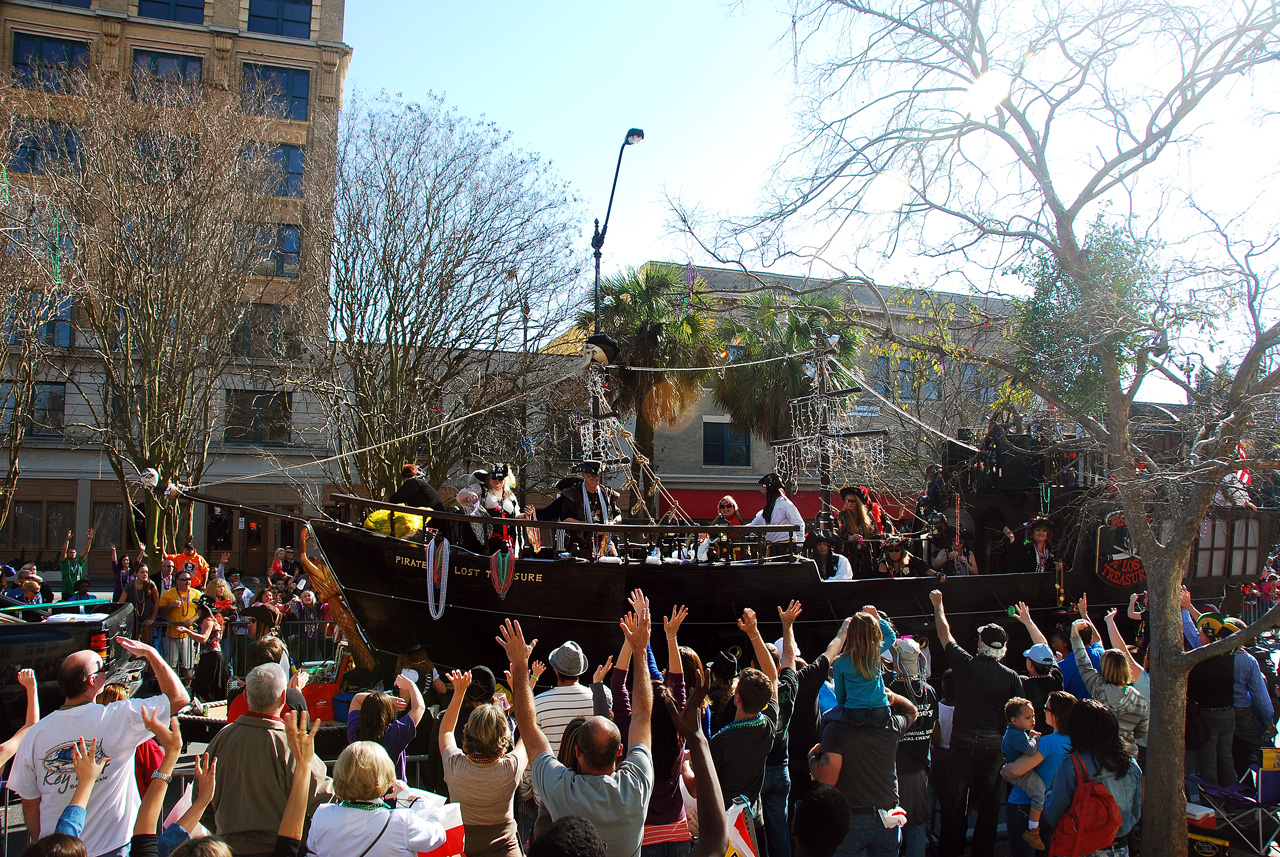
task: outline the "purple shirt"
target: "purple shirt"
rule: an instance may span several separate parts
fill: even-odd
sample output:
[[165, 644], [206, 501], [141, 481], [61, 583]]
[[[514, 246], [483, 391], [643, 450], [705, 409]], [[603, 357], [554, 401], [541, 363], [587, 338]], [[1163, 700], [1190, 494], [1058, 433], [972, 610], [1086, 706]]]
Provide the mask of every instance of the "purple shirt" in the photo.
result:
[[[416, 725], [409, 715], [405, 714], [387, 726], [380, 741], [395, 764], [398, 779], [406, 780], [406, 749], [416, 735]], [[353, 743], [360, 723], [360, 713], [358, 709], [349, 712], [347, 723], [347, 735], [349, 743]]]
[[[684, 741], [678, 740], [676, 761], [672, 771], [654, 771], [654, 787], [649, 803], [646, 818], [646, 825], [661, 825], [674, 823], [684, 815], [683, 799], [679, 787]], [[614, 718], [625, 743], [631, 719], [631, 709], [629, 693], [630, 672], [614, 669], [611, 677], [614, 705]], [[672, 693], [678, 707], [683, 708], [686, 700], [686, 690], [683, 674], [668, 674], [667, 686]], [[653, 714], [668, 717], [658, 687], [655, 682]]]

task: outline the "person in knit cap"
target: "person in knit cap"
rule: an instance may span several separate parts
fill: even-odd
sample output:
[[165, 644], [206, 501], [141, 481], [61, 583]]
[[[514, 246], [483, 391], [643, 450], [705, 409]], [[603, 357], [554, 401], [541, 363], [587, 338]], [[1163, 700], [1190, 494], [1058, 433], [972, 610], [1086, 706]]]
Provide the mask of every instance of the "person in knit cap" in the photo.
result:
[[[581, 647], [571, 639], [551, 652], [547, 663], [556, 676], [556, 687], [537, 695], [534, 701], [537, 721], [551, 746], [558, 750], [565, 727], [576, 717], [590, 717], [594, 714], [591, 689], [580, 682], [579, 678], [587, 672], [589, 663]], [[612, 703], [611, 696], [606, 685], [605, 692]]]

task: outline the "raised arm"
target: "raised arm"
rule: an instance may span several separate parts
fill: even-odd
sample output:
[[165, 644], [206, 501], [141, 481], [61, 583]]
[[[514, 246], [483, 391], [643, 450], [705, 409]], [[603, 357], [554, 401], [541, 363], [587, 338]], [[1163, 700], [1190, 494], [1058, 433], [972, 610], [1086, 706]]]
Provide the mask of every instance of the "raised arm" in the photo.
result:
[[401, 675], [397, 675], [395, 683], [401, 694], [401, 698], [406, 701], [408, 708], [408, 713], [415, 725], [419, 724], [426, 711], [426, 703], [416, 683]]
[[950, 627], [945, 615], [942, 591], [933, 589], [929, 595], [934, 606], [936, 630], [943, 648], [955, 642]]
[[546, 736], [537, 725], [534, 701], [529, 682], [529, 657], [538, 640], [526, 644], [519, 623], [506, 619], [500, 629], [500, 634], [496, 639], [507, 654], [510, 664], [510, 678], [513, 701], [513, 711], [521, 737], [531, 758], [536, 759], [543, 753], [552, 751]]
[[66, 534], [66, 537], [59, 557], [60, 561], [65, 561], [67, 558], [73, 535], [73, 531], [69, 529]]
[[1101, 676], [1093, 666], [1081, 637], [1081, 630], [1091, 626], [1087, 620], [1076, 620], [1072, 625], [1070, 640], [1076, 664], [1082, 680], [1091, 695], [1096, 694], [1100, 685], [1105, 683]]
[[1026, 603], [1019, 601], [1015, 607], [1016, 617], [1021, 624], [1025, 627], [1033, 644], [1039, 644], [1048, 645], [1048, 640], [1035, 623], [1032, 618], [1030, 609]]
[[190, 701], [190, 697], [175, 672], [153, 647], [148, 644], [118, 636], [117, 643], [131, 655], [143, 657], [151, 668], [162, 693], [169, 698], [171, 713], [180, 712]]
[[781, 667], [795, 669], [797, 650], [793, 629], [794, 623], [802, 611], [801, 603], [793, 599], [785, 611], [779, 606], [778, 611], [783, 627], [783, 649], [781, 653]]
[[27, 696], [26, 719], [24, 725], [7, 740], [0, 744], [0, 771], [16, 753], [23, 739], [32, 726], [40, 719], [39, 708], [38, 691], [33, 670], [26, 668], [19, 670], [18, 681], [25, 688]]
[[177, 716], [169, 718], [167, 723], [144, 708], [142, 714], [144, 724], [155, 736], [157, 741], [164, 750], [164, 756], [160, 766], [147, 788], [142, 800], [134, 830], [134, 836], [156, 834], [167, 789], [182, 748], [182, 739]]
[[456, 670], [449, 673], [447, 677], [454, 687], [454, 692], [440, 724], [438, 745], [442, 756], [457, 746], [454, 734], [460, 713], [462, 702], [465, 696], [466, 689], [470, 686], [472, 678], [470, 671], [463, 672]]
[[756, 661], [759, 665], [760, 669], [770, 680], [773, 686], [773, 698], [777, 699], [777, 669], [758, 629], [758, 624], [755, 612], [747, 607], [738, 621], [738, 628], [748, 635], [751, 642]]
[[849, 626], [851, 621], [851, 617], [846, 617], [837, 633], [829, 643], [824, 653], [829, 662], [833, 662], [843, 649], [846, 641]]
[[1108, 630], [1109, 641], [1112, 647], [1122, 652], [1127, 660], [1132, 675], [1135, 681], [1144, 671], [1128, 647], [1116, 623], [1117, 610], [1113, 607], [1104, 615], [1104, 623]]
[[[647, 671], [639, 663], [631, 675], [633, 680], [631, 706], [632, 715], [627, 738], [628, 747], [640, 744], [651, 747], [651, 719], [653, 700], [652, 680]], [[651, 632], [651, 620], [648, 600], [638, 588], [633, 591], [629, 599], [632, 609], [620, 622], [624, 634], [632, 650], [638, 653], [646, 650]]]
[[191, 835], [195, 832], [197, 826], [212, 800], [216, 787], [216, 758], [210, 757], [207, 752], [195, 758], [196, 788], [191, 805], [176, 822]]
[[295, 763], [292, 785], [278, 831], [278, 836], [301, 843], [309, 797], [312, 760], [314, 756], [314, 743], [322, 722], [318, 720], [308, 729], [309, 719], [307, 712], [291, 711], [283, 716], [287, 740]]
[[681, 674], [683, 670], [677, 637], [679, 628], [688, 615], [688, 609], [684, 606], [673, 607], [671, 616], [664, 618], [664, 630], [667, 641], [668, 653], [668, 672], [672, 674]]
[[709, 691], [709, 680], [702, 672], [690, 677], [691, 682], [684, 710], [678, 709], [669, 692], [664, 692], [664, 701], [679, 736], [684, 739], [690, 755], [690, 762], [695, 778], [695, 796], [699, 812], [700, 827], [698, 844], [691, 853], [691, 857], [721, 857], [727, 850], [727, 832], [722, 794], [707, 740], [701, 729], [701, 707]]

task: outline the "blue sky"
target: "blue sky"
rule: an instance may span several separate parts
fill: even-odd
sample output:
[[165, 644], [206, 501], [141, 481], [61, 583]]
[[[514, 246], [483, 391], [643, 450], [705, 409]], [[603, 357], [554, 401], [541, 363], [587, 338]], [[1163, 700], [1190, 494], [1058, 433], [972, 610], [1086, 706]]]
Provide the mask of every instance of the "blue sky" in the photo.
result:
[[625, 153], [603, 260], [604, 274], [651, 259], [700, 260], [680, 237], [669, 234], [667, 193], [712, 212], [752, 212], [770, 167], [791, 137], [790, 106], [793, 84], [788, 14], [776, 3], [648, 2], [443, 3], [421, 0], [350, 0], [346, 6], [345, 40], [354, 50], [346, 85], [373, 95], [384, 89], [414, 102], [434, 91], [469, 117], [483, 116], [510, 132], [515, 143], [550, 160], [586, 203], [581, 242], [588, 251], [592, 217], [603, 221], [618, 151], [628, 127], [642, 127], [647, 139]]

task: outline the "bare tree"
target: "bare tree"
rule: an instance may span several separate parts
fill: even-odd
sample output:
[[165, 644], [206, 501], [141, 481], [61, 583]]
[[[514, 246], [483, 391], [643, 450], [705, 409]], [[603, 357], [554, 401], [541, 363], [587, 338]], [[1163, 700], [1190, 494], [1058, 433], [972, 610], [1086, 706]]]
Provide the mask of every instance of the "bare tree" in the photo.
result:
[[[270, 98], [167, 80], [66, 75], [58, 93], [23, 92], [34, 116], [68, 116], [68, 123], [33, 119], [29, 130], [45, 152], [63, 152], [40, 168], [39, 184], [65, 222], [63, 272], [78, 292], [74, 347], [62, 370], [84, 397], [88, 418], [65, 426], [69, 438], [102, 448], [127, 498], [138, 473], [155, 468], [161, 483], [199, 484], [208, 464], [210, 447], [220, 429], [238, 429], [227, 389], [264, 385], [254, 359], [262, 306], [285, 307], [299, 300], [297, 286], [308, 256], [297, 247], [298, 227], [279, 223], [284, 209], [276, 195], [283, 172], [272, 152], [273, 120], [260, 109]], [[179, 509], [147, 491], [143, 496], [145, 528], [139, 535], [153, 553], [152, 559], [178, 539]]]
[[584, 255], [574, 247], [581, 220], [576, 199], [543, 160], [517, 149], [506, 134], [488, 122], [467, 120], [435, 98], [423, 105], [406, 104], [384, 95], [369, 103], [356, 99], [344, 116], [339, 134], [330, 299], [332, 353], [318, 387], [327, 395], [329, 424], [338, 449], [352, 454], [337, 463], [336, 481], [377, 493], [394, 489], [402, 462], [421, 461], [424, 473], [438, 485], [471, 450], [487, 416], [462, 418], [480, 409], [502, 404], [544, 382], [530, 378], [535, 353], [565, 321], [578, 293]]
[[[1052, 318], [1083, 332], [1075, 347], [1090, 355], [1100, 394], [1094, 407], [1082, 407], [1062, 378], [1032, 361], [983, 354], [973, 355], [1079, 424], [1096, 445], [1148, 572], [1152, 707], [1144, 820], [1144, 853], [1180, 854], [1185, 837], [1182, 789], [1186, 674], [1194, 663], [1258, 633], [1260, 625], [1213, 646], [1182, 653], [1177, 593], [1200, 525], [1225, 476], [1242, 467], [1263, 471], [1276, 465], [1260, 456], [1251, 427], [1260, 413], [1271, 411], [1280, 374], [1273, 366], [1280, 335], [1264, 271], [1271, 240], [1240, 244], [1238, 228], [1222, 230], [1225, 260], [1201, 287], [1216, 290], [1213, 304], [1188, 294], [1175, 265], [1162, 265], [1174, 275], [1140, 290], [1130, 278], [1109, 276], [1105, 250], [1088, 247], [1087, 235], [1109, 203], [1125, 213], [1117, 225], [1133, 224], [1127, 216], [1162, 212], [1159, 180], [1170, 148], [1192, 162], [1235, 123], [1210, 124], [1216, 113], [1238, 105], [1228, 96], [1250, 78], [1274, 80], [1280, 9], [1270, 3], [1185, 4], [1156, 0], [1120, 3], [993, 4], [972, 0], [915, 3], [898, 0], [798, 0], [793, 17], [797, 45], [835, 44], [834, 56], [821, 58], [809, 80], [805, 134], [780, 167], [787, 180], [765, 212], [730, 224], [713, 247], [735, 248], [719, 255], [741, 259], [746, 246], [769, 262], [786, 255], [820, 259], [837, 270], [855, 267], [868, 251], [933, 257], [944, 271], [997, 273], [1041, 253], [1078, 299], [1070, 316]], [[1153, 457], [1137, 443], [1131, 414], [1141, 384], [1157, 376], [1185, 391], [1196, 415], [1182, 425], [1193, 454], [1177, 461]], [[1208, 393], [1188, 381], [1186, 369], [1199, 362], [1190, 332], [1232, 324], [1232, 347], [1225, 383]], [[967, 355], [892, 322], [872, 319], [879, 306], [849, 321], [874, 330], [882, 341], [950, 360]], [[1239, 180], [1247, 186], [1267, 182], [1270, 164], [1241, 164]]]

